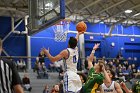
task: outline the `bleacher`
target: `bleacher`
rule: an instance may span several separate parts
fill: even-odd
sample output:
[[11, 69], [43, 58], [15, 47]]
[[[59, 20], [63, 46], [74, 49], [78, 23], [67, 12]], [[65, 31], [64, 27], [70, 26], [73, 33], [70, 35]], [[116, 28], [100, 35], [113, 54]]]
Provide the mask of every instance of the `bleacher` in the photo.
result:
[[[32, 71], [33, 70], [29, 70], [27, 73], [29, 74], [29, 76], [32, 88], [31, 92], [26, 91], [25, 93], [42, 93], [45, 85], [48, 84], [50, 90], [51, 88], [52, 90], [53, 85], [57, 84], [59, 81], [58, 77], [58, 73], [54, 72], [49, 72], [48, 75], [49, 75], [48, 79], [37, 79], [37, 73]], [[21, 78], [23, 78], [24, 74], [24, 72], [19, 72]]]

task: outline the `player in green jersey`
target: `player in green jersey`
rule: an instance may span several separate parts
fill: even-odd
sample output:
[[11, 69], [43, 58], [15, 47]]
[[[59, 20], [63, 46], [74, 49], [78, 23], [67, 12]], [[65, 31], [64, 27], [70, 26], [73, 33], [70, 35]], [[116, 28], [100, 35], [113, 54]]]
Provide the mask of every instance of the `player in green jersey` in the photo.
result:
[[90, 55], [87, 59], [88, 63], [88, 67], [89, 71], [88, 77], [86, 82], [83, 86], [81, 90], [81, 93], [96, 93], [96, 91], [101, 84], [102, 84], [104, 79], [108, 82], [112, 82], [111, 81], [105, 69], [104, 63], [106, 63], [102, 60], [98, 60], [98, 63], [95, 63], [93, 67], [93, 63], [91, 62], [93, 62], [95, 50], [99, 47], [100, 44], [95, 44], [95, 46], [94, 46], [92, 51]]

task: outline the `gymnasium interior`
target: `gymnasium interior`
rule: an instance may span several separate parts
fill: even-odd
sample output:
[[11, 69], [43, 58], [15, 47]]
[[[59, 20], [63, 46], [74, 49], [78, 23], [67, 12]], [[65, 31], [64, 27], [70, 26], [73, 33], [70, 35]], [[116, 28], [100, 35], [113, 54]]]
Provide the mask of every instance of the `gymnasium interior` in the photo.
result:
[[[7, 58], [13, 60], [17, 64], [17, 68], [22, 79], [26, 73], [30, 79], [31, 91], [25, 90], [25, 93], [46, 93], [42, 92], [47, 84], [50, 92], [54, 85], [61, 83], [63, 71], [62, 72], [63, 63], [63, 59], [55, 63], [57, 64], [52, 63], [46, 56], [42, 56], [41, 52], [42, 48], [49, 48], [51, 56], [55, 56], [68, 47], [68, 41], [71, 36], [75, 37], [77, 32], [76, 27], [76, 23], [83, 21], [87, 24], [87, 29], [84, 34], [80, 35], [78, 44], [79, 52], [79, 58], [77, 68], [79, 73], [83, 73], [86, 72], [85, 65], [85, 60], [87, 56], [89, 56], [95, 44], [100, 43], [99, 47], [95, 53], [96, 60], [101, 59], [105, 60], [106, 64], [111, 65], [112, 69], [116, 72], [116, 77], [118, 78], [118, 82], [120, 81], [124, 81], [129, 89], [131, 90], [134, 83], [138, 80], [140, 80], [140, 0], [0, 0], [0, 37], [3, 43], [3, 51], [1, 57]], [[36, 69], [37, 63], [40, 59], [40, 57], [43, 57], [43, 70], [39, 72]]]

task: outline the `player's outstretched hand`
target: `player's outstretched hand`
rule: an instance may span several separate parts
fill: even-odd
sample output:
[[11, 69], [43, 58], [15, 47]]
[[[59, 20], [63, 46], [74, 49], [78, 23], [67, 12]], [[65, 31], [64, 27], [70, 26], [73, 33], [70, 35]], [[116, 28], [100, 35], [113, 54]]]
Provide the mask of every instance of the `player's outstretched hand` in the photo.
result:
[[99, 48], [100, 44], [101, 43], [98, 43], [94, 45], [93, 50], [95, 50]]
[[49, 48], [48, 51], [46, 48], [42, 48], [42, 51], [46, 54], [50, 53], [49, 52]]

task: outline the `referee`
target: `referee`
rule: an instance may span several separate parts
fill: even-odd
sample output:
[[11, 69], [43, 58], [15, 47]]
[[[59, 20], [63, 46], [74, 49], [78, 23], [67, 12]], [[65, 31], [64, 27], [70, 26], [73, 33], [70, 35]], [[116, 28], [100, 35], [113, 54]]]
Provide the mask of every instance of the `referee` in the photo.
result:
[[[21, 80], [18, 73], [16, 68], [15, 63], [7, 59], [5, 59], [0, 57], [0, 93], [24, 93], [22, 88], [21, 85]], [[1, 56], [2, 48], [2, 41], [0, 38], [0, 54]]]

